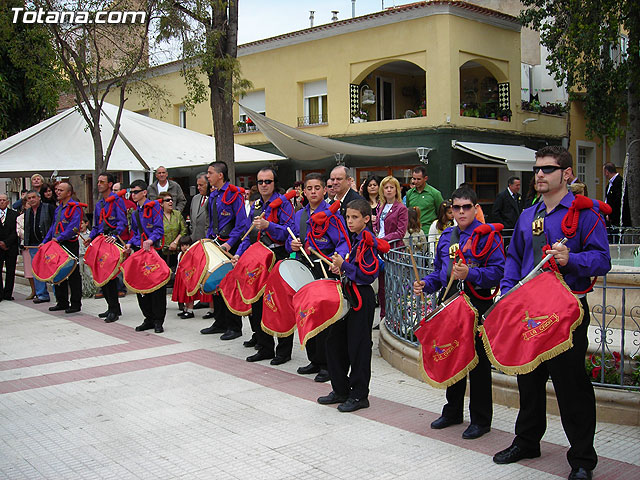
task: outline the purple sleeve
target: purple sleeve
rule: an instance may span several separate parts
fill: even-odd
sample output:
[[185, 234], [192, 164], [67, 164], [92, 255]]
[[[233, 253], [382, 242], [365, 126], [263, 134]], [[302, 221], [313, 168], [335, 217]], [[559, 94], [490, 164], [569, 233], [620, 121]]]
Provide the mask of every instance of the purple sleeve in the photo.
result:
[[[502, 246], [502, 240], [497, 236], [494, 238], [489, 257], [481, 259], [482, 266], [475, 268], [470, 268], [467, 278], [473, 285], [483, 288], [490, 288], [499, 285], [504, 273], [505, 258]], [[481, 242], [478, 248], [484, 248]], [[487, 240], [485, 236], [485, 245]]]
[[116, 229], [115, 234], [120, 235], [127, 229], [128, 225], [127, 217], [126, 212], [126, 206], [124, 201], [121, 197], [117, 197], [115, 201], [116, 215]]
[[287, 230], [287, 227], [292, 227], [293, 223], [294, 213], [292, 203], [282, 196], [283, 202], [278, 212], [278, 223], [270, 222], [266, 231], [275, 242], [281, 243], [285, 243], [290, 236]]
[[235, 225], [230, 234], [228, 242], [229, 246], [234, 246], [246, 232], [245, 227], [247, 220], [246, 212], [244, 204], [243, 195], [238, 194], [232, 205], [234, 213], [235, 219]]
[[589, 210], [585, 210], [580, 214], [584, 216], [584, 221], [581, 221], [581, 226], [580, 230], [582, 247], [582, 251], [570, 251], [568, 263], [563, 269], [575, 276], [582, 277], [600, 276], [608, 273], [611, 268], [609, 245], [605, 226], [600, 216]]
[[[70, 240], [77, 235], [80, 225], [83, 214], [81, 206], [72, 206], [71, 209], [73, 212], [71, 218], [67, 219], [65, 215], [65, 211], [62, 214], [61, 221], [64, 225], [64, 231], [59, 233], [57, 236], [58, 241], [62, 242]], [[67, 206], [64, 210], [69, 208], [68, 203]]]
[[153, 222], [153, 228], [149, 235], [149, 239], [153, 241], [154, 243], [162, 239], [164, 235], [164, 231], [163, 212], [161, 207], [157, 204], [152, 207]]
[[96, 204], [94, 208], [93, 228], [91, 229], [90, 238], [92, 240], [100, 234], [102, 233], [102, 224], [99, 222], [101, 206], [101, 202], [99, 200]]
[[[345, 261], [342, 265], [341, 269], [349, 280], [358, 284], [372, 284], [378, 276], [379, 264], [373, 273], [369, 274], [362, 271], [360, 267], [353, 263]], [[367, 249], [364, 255], [364, 260], [367, 265], [371, 265], [374, 261], [375, 256], [377, 256], [377, 250]]]
[[[236, 252], [236, 255], [241, 256], [244, 252], [250, 246], [251, 242], [250, 236], [248, 236], [243, 240], [242, 240]], [[252, 219], [254, 215], [253, 216], [254, 208], [252, 204], [250, 211], [249, 217], [246, 217], [242, 235], [244, 235], [249, 229], [253, 223]]]
[[[295, 236], [298, 237], [300, 233], [299, 230], [299, 222], [302, 215], [303, 209], [302, 209], [295, 213], [294, 219], [291, 224], [290, 227]], [[285, 241], [285, 247], [288, 253], [294, 252], [291, 248], [291, 244], [292, 240], [291, 236], [287, 233], [287, 237]], [[301, 239], [303, 243], [305, 239]]]
[[141, 247], [140, 235], [140, 231], [141, 227], [138, 223], [139, 210], [137, 206], [132, 212], [131, 224], [131, 228], [132, 236], [128, 242], [130, 245]]
[[525, 250], [525, 234], [523, 225], [531, 225], [526, 221], [520, 221], [530, 216], [522, 214], [517, 222], [507, 251], [507, 255], [504, 268], [504, 275], [500, 283], [500, 291], [501, 295], [505, 295], [523, 276], [521, 273], [523, 268], [523, 262]]

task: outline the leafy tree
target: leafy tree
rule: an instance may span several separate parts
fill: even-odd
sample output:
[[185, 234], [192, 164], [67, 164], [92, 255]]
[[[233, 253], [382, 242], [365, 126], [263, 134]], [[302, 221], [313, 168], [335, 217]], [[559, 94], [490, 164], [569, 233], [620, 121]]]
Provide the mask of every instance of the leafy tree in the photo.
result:
[[[540, 31], [541, 41], [550, 51], [548, 68], [559, 84], [565, 81], [570, 94], [570, 99], [583, 102], [587, 124], [587, 135], [596, 136], [611, 142], [626, 134], [627, 146], [629, 153], [628, 182], [629, 205], [640, 205], [640, 140], [640, 116], [640, 13], [640, 0], [521, 0], [525, 8], [520, 15], [523, 23]], [[640, 227], [640, 209], [631, 209], [632, 224]], [[628, 33], [628, 48], [624, 53], [620, 43], [620, 32]]]
[[13, 135], [53, 115], [56, 111], [59, 93], [65, 85], [60, 75], [60, 68], [50, 41], [50, 35], [42, 25], [34, 24], [13, 23], [14, 12], [10, 9], [23, 7], [24, 3], [19, 0], [0, 0], [0, 139]]
[[[216, 143], [216, 159], [224, 161], [229, 168], [230, 180], [235, 181], [233, 122], [233, 96], [251, 87], [249, 82], [241, 78], [240, 66], [237, 57], [238, 0], [165, 0], [162, 5], [162, 9], [165, 14], [160, 18], [158, 41], [179, 41], [183, 63], [182, 72], [187, 89], [187, 95], [184, 100], [186, 108], [209, 99], [212, 114], [214, 135]], [[207, 80], [208, 86], [202, 80], [202, 73]]]

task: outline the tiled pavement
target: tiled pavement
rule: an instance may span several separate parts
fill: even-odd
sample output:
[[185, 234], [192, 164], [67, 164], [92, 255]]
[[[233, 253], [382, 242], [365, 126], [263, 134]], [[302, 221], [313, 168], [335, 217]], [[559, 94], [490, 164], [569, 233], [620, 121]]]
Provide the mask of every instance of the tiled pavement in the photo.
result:
[[[164, 335], [132, 330], [141, 320], [134, 294], [121, 300], [124, 315], [116, 324], [106, 324], [96, 316], [106, 308], [104, 300], [85, 300], [82, 314], [48, 313], [46, 304], [39, 306], [24, 301], [24, 287], [17, 285], [16, 302], [0, 302], [0, 478], [13, 479], [282, 479], [333, 478], [410, 479], [414, 478], [545, 479], [566, 478], [569, 468], [565, 459], [567, 442], [558, 417], [550, 415], [541, 458], [503, 466], [494, 465], [490, 456], [511, 443], [516, 410], [496, 405], [492, 433], [472, 442], [460, 439], [466, 424], [439, 431], [430, 430], [428, 424], [440, 414], [444, 393], [390, 368], [374, 347], [371, 408], [344, 415], [334, 408], [318, 405], [314, 400], [331, 388], [295, 373], [296, 368], [307, 363], [304, 353], [295, 347], [292, 361], [279, 367], [244, 362], [244, 358], [253, 351], [242, 347], [242, 339], [227, 342], [197, 332], [209, 323], [203, 319], [178, 320], [174, 303], [169, 303]], [[600, 459], [594, 478], [607, 479], [640, 479], [640, 428], [598, 423], [596, 446]], [[250, 335], [245, 321], [244, 340]]]

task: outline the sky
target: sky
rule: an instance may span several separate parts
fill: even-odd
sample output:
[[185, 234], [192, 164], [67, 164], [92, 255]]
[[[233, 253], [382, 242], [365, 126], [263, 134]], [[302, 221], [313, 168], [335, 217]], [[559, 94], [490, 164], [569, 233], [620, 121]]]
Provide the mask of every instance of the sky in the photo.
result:
[[[338, 10], [338, 20], [351, 19], [352, 5], [351, 0], [238, 0], [239, 20], [238, 45], [245, 43], [307, 28], [310, 26], [309, 16], [311, 9], [315, 11], [314, 26], [331, 22], [332, 10]], [[401, 4], [411, 3], [411, 0], [356, 0], [356, 17], [381, 10], [383, 3], [385, 8]]]

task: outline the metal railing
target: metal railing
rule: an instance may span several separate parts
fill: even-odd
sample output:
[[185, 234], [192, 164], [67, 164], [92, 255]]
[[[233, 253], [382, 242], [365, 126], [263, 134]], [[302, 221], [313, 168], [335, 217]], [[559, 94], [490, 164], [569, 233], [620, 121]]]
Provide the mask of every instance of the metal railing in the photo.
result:
[[[594, 288], [594, 292], [589, 295], [591, 316], [589, 334], [591, 345], [597, 345], [597, 349], [591, 349], [592, 354], [585, 359], [586, 364], [594, 385], [635, 390], [640, 390], [640, 386], [632, 384], [640, 380], [634, 376], [633, 367], [637, 368], [640, 352], [640, 301], [640, 287], [621, 282], [614, 285], [608, 277], [622, 275], [630, 280], [632, 275], [639, 275], [640, 271], [616, 271], [604, 277]], [[413, 294], [414, 273], [408, 249], [403, 246], [392, 250], [385, 257], [385, 293], [386, 311], [385, 324], [387, 328], [397, 339], [419, 348], [414, 332], [421, 319], [436, 307], [437, 294], [425, 295], [425, 302]], [[414, 256], [419, 274], [421, 278], [433, 271], [433, 256], [427, 252], [422, 252], [414, 250]], [[599, 367], [595, 375], [592, 368]]]
[[313, 125], [328, 124], [328, 116], [326, 113], [321, 115], [315, 115], [298, 117], [298, 127]]

